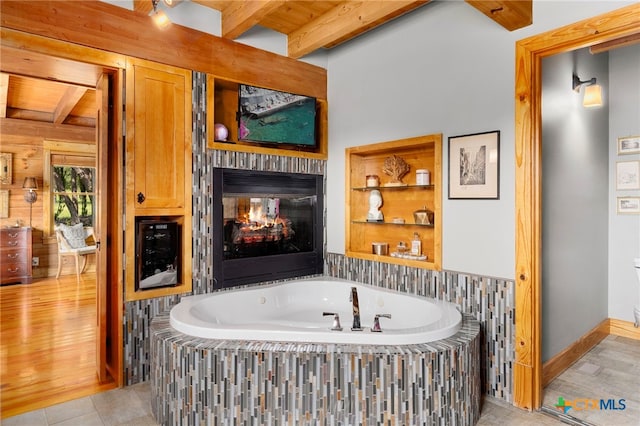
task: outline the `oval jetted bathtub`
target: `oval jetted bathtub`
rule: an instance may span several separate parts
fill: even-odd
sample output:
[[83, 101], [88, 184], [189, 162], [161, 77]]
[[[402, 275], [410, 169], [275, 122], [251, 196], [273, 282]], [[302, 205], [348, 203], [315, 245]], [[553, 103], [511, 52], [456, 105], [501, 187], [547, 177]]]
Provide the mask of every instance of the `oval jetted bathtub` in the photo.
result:
[[[343, 280], [321, 278], [245, 288], [183, 298], [171, 311], [156, 316], [150, 325], [152, 410], [157, 421], [164, 425], [210, 424], [221, 425], [249, 424], [268, 425], [369, 424], [376, 425], [475, 424], [479, 417], [481, 396], [480, 377], [480, 327], [477, 321], [468, 316], [462, 317], [454, 305]], [[357, 292], [362, 331], [352, 331], [353, 313], [350, 298], [353, 286]], [[324, 312], [338, 313], [343, 331], [332, 331], [334, 315], [323, 316]], [[371, 332], [376, 314], [391, 314], [391, 318], [380, 317], [381, 332]]]
[[[323, 279], [312, 279], [287, 282], [232, 291], [186, 297], [170, 311], [171, 325], [177, 330], [196, 337], [219, 339], [239, 339], [243, 340], [390, 345], [424, 343], [450, 337], [459, 331], [463, 317], [452, 303], [409, 295], [346, 281]], [[350, 299], [353, 287], [357, 292], [361, 331], [353, 331], [353, 303]], [[379, 318], [380, 332], [373, 332], [375, 315], [391, 315]], [[334, 325], [334, 317], [337, 313], [342, 331], [330, 330]]]

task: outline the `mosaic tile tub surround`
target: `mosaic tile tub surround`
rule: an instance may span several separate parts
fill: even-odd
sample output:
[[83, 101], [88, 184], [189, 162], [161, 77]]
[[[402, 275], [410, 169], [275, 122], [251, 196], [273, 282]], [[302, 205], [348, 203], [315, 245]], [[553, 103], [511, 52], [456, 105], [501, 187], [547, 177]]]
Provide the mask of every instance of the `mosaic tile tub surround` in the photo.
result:
[[157, 315], [151, 325], [151, 376], [152, 410], [157, 421], [164, 425], [189, 425], [202, 424], [225, 425], [325, 425], [339, 424], [400, 425], [442, 424], [473, 425], [479, 419], [481, 397], [480, 360], [480, 329], [477, 321], [466, 316], [461, 330], [450, 338], [429, 343], [397, 346], [261, 342], [203, 339], [183, 334], [172, 329], [167, 312]]
[[[515, 287], [514, 281], [451, 271], [434, 271], [351, 258], [335, 253], [325, 253], [325, 275], [366, 283], [408, 293], [449, 301], [457, 304], [463, 313], [472, 315], [481, 325], [482, 388], [485, 394], [511, 402], [513, 394], [512, 368], [515, 357], [514, 343], [515, 337], [514, 327]], [[193, 77], [193, 163], [193, 295], [211, 292], [213, 288], [211, 245], [211, 175], [213, 167], [244, 168], [258, 170], [279, 170], [320, 174], [325, 174], [325, 161], [225, 151], [213, 151], [206, 148], [206, 74], [194, 72]], [[150, 380], [150, 337], [149, 326], [152, 320], [180, 301], [179, 295], [125, 303], [124, 336], [124, 350], [125, 383], [129, 385]]]

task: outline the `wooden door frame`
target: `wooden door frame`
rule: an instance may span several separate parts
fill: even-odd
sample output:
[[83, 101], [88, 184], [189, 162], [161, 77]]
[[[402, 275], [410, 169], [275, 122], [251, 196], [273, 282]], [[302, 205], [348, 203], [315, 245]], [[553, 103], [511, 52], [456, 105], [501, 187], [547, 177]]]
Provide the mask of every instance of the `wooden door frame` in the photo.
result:
[[521, 408], [531, 410], [540, 408], [542, 401], [541, 324], [541, 177], [542, 172], [541, 141], [541, 62], [544, 57], [586, 47], [640, 33], [640, 5], [635, 4], [516, 42], [515, 73], [515, 103], [516, 227], [515, 312], [515, 346], [516, 358], [513, 371], [514, 405]]
[[[124, 384], [123, 349], [124, 345], [122, 332], [123, 310], [123, 255], [123, 228], [122, 215], [117, 213], [124, 211], [124, 198], [117, 195], [122, 192], [123, 167], [122, 122], [122, 102], [123, 72], [126, 62], [125, 56], [26, 33], [1, 27], [0, 32], [0, 43], [4, 46], [31, 51], [42, 54], [102, 66], [105, 74], [111, 75], [113, 82], [113, 107], [110, 111], [108, 146], [102, 152], [108, 152], [108, 178], [99, 184], [109, 186], [104, 191], [109, 198], [108, 211], [109, 224], [106, 235], [101, 236], [102, 244], [109, 261], [107, 273], [107, 315], [98, 315], [97, 321], [108, 322], [97, 326], [111, 331], [111, 346], [104, 362], [116, 386], [120, 387]], [[100, 342], [106, 346], [108, 342]]]

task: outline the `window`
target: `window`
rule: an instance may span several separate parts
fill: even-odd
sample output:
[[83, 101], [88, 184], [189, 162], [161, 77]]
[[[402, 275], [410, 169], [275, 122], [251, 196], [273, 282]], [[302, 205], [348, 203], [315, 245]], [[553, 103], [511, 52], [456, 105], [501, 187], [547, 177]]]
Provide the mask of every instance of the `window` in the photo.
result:
[[54, 158], [54, 163], [51, 168], [52, 174], [51, 178], [53, 223], [56, 225], [63, 223], [69, 225], [75, 224], [81, 222], [86, 226], [94, 226], [95, 196], [94, 192], [95, 184], [95, 167], [74, 166], [65, 164], [57, 165]]
[[55, 243], [54, 226], [61, 223], [69, 224], [82, 223], [86, 226], [94, 226], [95, 216], [97, 209], [95, 192], [98, 185], [96, 167], [96, 147], [94, 142], [79, 143], [45, 140], [43, 144], [43, 223], [44, 239], [51, 243]]

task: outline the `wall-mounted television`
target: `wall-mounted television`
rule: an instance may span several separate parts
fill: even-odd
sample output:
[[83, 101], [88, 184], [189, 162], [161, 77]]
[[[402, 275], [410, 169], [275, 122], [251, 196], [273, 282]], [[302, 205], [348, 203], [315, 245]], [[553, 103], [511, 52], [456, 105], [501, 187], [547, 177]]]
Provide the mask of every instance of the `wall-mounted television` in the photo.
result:
[[238, 103], [239, 107], [238, 116], [238, 140], [243, 142], [294, 147], [301, 149], [315, 149], [317, 145], [316, 118], [316, 98], [242, 84], [240, 84], [238, 91]]

